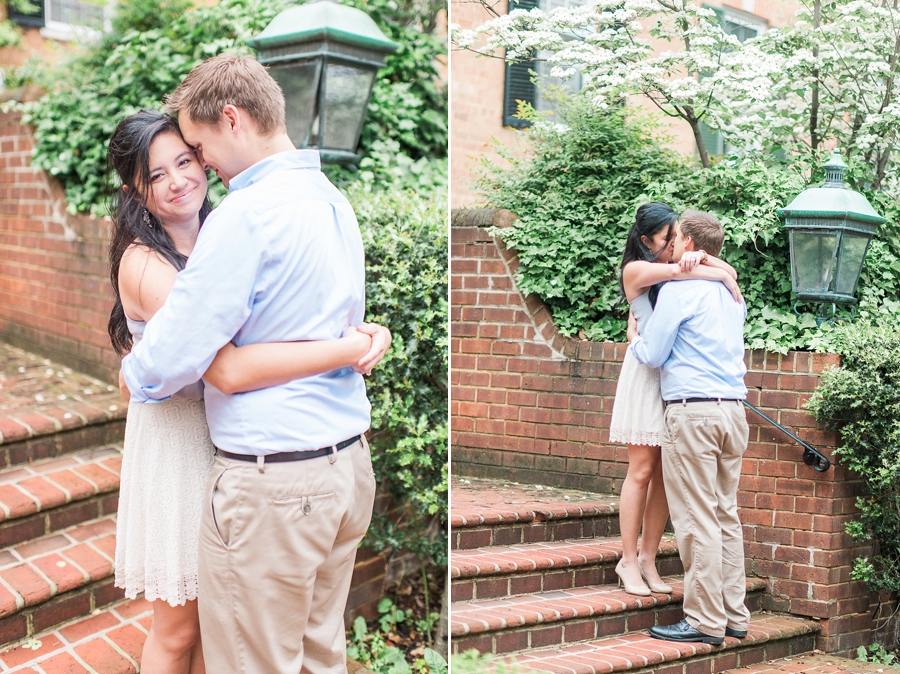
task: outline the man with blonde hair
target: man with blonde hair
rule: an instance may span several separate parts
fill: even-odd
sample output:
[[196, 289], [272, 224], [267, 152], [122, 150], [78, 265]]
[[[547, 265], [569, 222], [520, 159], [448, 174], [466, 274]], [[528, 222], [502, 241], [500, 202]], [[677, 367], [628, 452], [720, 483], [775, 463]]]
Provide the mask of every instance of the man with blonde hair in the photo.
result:
[[[746, 311], [744, 302], [736, 302], [730, 291], [719, 281], [695, 280], [666, 283], [659, 292], [656, 307], [641, 336], [629, 331], [632, 353], [641, 364], [660, 369], [660, 387], [665, 406], [661, 450], [665, 488], [680, 555], [685, 570], [683, 607], [686, 618], [675, 625], [650, 627], [650, 635], [668, 641], [722, 644], [725, 637], [746, 638], [750, 615], [744, 603], [746, 586], [742, 530], [738, 516], [737, 493], [743, 454], [747, 447], [749, 432], [742, 401], [746, 397], [743, 328]], [[676, 225], [673, 260], [680, 260], [684, 254], [699, 251], [718, 256], [724, 239], [724, 230], [714, 214], [687, 210]]]
[[[217, 450], [201, 524], [199, 613], [206, 670], [218, 674], [334, 674], [347, 672], [343, 618], [358, 543], [368, 529], [376, 486], [365, 433], [370, 425], [370, 407], [361, 373], [347, 368], [252, 392], [229, 395], [208, 385], [205, 402], [211, 435]], [[296, 150], [286, 132], [284, 96], [272, 76], [253, 58], [222, 54], [197, 66], [167, 100], [167, 113], [177, 114], [184, 140], [196, 149], [198, 159], [220, 177], [231, 192], [204, 223], [192, 254], [164, 306], [147, 326], [144, 338], [123, 362], [123, 377], [137, 402], [161, 400], [201, 377], [223, 344], [336, 339], [350, 325], [361, 325], [364, 314], [364, 255], [359, 227], [350, 204], [321, 172], [318, 151]], [[373, 328], [373, 346], [362, 367], [372, 367], [389, 347], [389, 336]]]

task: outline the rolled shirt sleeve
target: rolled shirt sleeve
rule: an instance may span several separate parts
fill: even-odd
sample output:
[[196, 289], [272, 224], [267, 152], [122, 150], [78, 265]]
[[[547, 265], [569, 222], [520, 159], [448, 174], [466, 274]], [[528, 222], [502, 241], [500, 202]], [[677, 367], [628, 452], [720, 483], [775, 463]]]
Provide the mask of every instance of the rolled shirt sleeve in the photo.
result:
[[250, 222], [234, 222], [226, 207], [210, 215], [200, 232], [194, 249], [184, 270], [180, 272], [166, 302], [148, 323], [142, 340], [122, 362], [123, 373], [134, 402], [153, 402], [165, 400], [185, 386], [200, 380], [221, 347], [231, 340], [250, 315], [255, 293], [254, 283], [262, 261], [262, 252]]

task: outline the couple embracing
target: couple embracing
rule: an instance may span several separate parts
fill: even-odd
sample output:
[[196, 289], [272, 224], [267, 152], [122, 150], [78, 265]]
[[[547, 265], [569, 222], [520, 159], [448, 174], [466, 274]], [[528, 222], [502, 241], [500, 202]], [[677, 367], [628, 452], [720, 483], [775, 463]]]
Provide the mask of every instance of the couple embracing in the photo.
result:
[[738, 517], [737, 494], [742, 458], [750, 433], [741, 401], [746, 397], [743, 328], [746, 311], [733, 268], [719, 258], [725, 231], [713, 214], [688, 210], [680, 217], [665, 203], [652, 202], [639, 207], [626, 244], [621, 271], [622, 290], [630, 305], [629, 344], [618, 382], [610, 430], [610, 441], [627, 443], [629, 464], [619, 504], [623, 555], [615, 570], [627, 592], [637, 595], [673, 592], [658, 574], [654, 559], [670, 513], [684, 569], [684, 620], [674, 625], [651, 627], [650, 635], [664, 640], [721, 644], [725, 637], [745, 638], [749, 625], [749, 612], [744, 604], [746, 587], [742, 531]]
[[[167, 115], [146, 109], [121, 121], [109, 142], [109, 161], [121, 182], [114, 199], [111, 277], [117, 299], [109, 324], [111, 341], [123, 359], [120, 383], [129, 398], [117, 525], [116, 583], [131, 598], [142, 592], [153, 605], [153, 623], [143, 651], [141, 671], [147, 674], [318, 674], [346, 672], [343, 617], [357, 548], [371, 517], [376, 486], [366, 438], [371, 415], [363, 378], [382, 358], [392, 339], [386, 328], [364, 323], [364, 251], [356, 218], [347, 200], [322, 174], [317, 151], [295, 149], [286, 132], [284, 97], [276, 82], [255, 59], [224, 54], [198, 65], [167, 100]], [[215, 212], [207, 199], [206, 169], [213, 169], [230, 191]]]

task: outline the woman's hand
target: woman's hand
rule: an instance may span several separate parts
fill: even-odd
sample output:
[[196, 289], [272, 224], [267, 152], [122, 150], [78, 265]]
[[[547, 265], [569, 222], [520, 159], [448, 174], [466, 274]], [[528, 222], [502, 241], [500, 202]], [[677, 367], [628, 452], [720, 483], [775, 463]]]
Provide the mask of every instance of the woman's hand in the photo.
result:
[[744, 302], [740, 288], [736, 280], [726, 273], [722, 281], [732, 294], [736, 302], [740, 303]]
[[[357, 363], [353, 370], [364, 375], [368, 375], [381, 361], [390, 347], [392, 342], [392, 335], [389, 329], [383, 326], [373, 323], [363, 323], [361, 326], [348, 328], [356, 330], [371, 338], [371, 343], [367, 352]], [[344, 336], [349, 335], [345, 331]]]
[[632, 311], [629, 311], [628, 323], [627, 332], [627, 339], [630, 344], [639, 336], [636, 319]]
[[706, 253], [703, 251], [689, 251], [683, 253], [678, 263], [681, 269], [684, 273], [688, 273], [692, 271], [706, 259]]
[[372, 344], [372, 338], [370, 335], [356, 327], [351, 325], [346, 328], [342, 334], [341, 339], [346, 341], [347, 345], [351, 348], [353, 355], [352, 357], [361, 359], [370, 351]]

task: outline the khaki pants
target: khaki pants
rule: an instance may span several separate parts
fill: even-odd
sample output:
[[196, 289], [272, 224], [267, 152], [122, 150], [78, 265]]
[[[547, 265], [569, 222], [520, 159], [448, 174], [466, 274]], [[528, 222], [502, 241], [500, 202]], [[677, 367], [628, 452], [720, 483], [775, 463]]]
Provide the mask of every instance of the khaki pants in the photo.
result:
[[684, 611], [687, 622], [702, 633], [717, 637], [723, 636], [726, 626], [736, 630], [746, 630], [749, 624], [749, 612], [744, 605], [746, 589], [742, 529], [739, 519], [736, 498], [743, 454], [748, 444], [749, 429], [741, 402], [723, 401], [669, 404], [665, 411], [665, 431], [661, 447], [665, 488], [680, 555], [685, 569], [684, 590]]
[[375, 483], [368, 445], [364, 439], [332, 456], [303, 461], [266, 464], [262, 473], [256, 464], [217, 457], [210, 477], [201, 527], [199, 565], [199, 610], [206, 670], [216, 674], [342, 674], [346, 672], [345, 638], [343, 618], [358, 544], [368, 528], [374, 503]]

